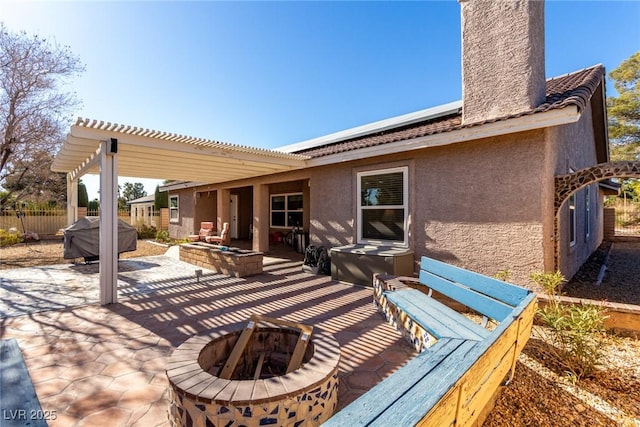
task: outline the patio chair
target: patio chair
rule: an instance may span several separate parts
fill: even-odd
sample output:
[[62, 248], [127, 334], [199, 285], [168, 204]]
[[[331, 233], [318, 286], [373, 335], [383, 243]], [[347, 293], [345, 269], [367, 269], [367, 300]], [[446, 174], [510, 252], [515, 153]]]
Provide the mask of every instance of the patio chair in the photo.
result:
[[216, 236], [206, 236], [205, 239], [207, 243], [212, 243], [221, 245], [230, 243], [230, 239], [229, 232], [230, 224], [226, 221], [223, 225], [220, 235]]
[[191, 235], [187, 236], [190, 241], [205, 241], [206, 237], [213, 235], [214, 227], [214, 222], [201, 222], [200, 230], [198, 234]]

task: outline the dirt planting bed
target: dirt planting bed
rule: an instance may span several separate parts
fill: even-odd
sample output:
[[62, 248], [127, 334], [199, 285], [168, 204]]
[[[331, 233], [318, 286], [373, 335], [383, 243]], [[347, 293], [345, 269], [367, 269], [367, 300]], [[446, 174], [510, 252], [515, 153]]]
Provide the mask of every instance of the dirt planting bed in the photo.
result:
[[[63, 249], [62, 238], [54, 240], [44, 240], [35, 242], [31, 242], [27, 244], [23, 243], [4, 248], [0, 248], [0, 269], [7, 269], [31, 267], [43, 265], [47, 265], [62, 264], [76, 262], [83, 262], [82, 258], [72, 260], [63, 258]], [[122, 259], [145, 256], [162, 255], [169, 249], [166, 246], [148, 242], [143, 240], [138, 240], [136, 251], [120, 253], [120, 258]]]

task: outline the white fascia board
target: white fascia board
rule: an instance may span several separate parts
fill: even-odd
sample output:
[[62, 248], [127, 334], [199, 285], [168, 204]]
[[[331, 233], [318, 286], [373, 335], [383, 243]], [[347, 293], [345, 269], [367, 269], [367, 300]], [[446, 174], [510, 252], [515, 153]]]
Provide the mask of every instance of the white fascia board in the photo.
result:
[[71, 127], [71, 134], [79, 138], [93, 139], [99, 141], [114, 137], [124, 144], [139, 146], [155, 150], [167, 150], [173, 153], [188, 153], [202, 155], [209, 155], [224, 158], [233, 159], [264, 164], [272, 164], [277, 165], [283, 169], [294, 169], [304, 167], [306, 156], [280, 152], [273, 150], [262, 150], [220, 143], [172, 141], [151, 136], [137, 135], [75, 125]]
[[399, 127], [456, 113], [462, 106], [462, 100], [453, 102], [407, 114], [390, 118], [337, 132], [316, 138], [277, 148], [274, 150], [289, 153], [309, 149], [350, 139]]
[[162, 185], [159, 187], [159, 191], [173, 191], [206, 185], [209, 183], [203, 182], [183, 182], [179, 183]]
[[513, 118], [436, 134], [365, 148], [324, 156], [313, 159], [307, 161], [307, 166], [312, 167], [340, 163], [364, 158], [403, 152], [432, 147], [447, 145], [474, 140], [543, 128], [573, 123], [579, 120], [580, 112], [576, 105], [564, 108]]

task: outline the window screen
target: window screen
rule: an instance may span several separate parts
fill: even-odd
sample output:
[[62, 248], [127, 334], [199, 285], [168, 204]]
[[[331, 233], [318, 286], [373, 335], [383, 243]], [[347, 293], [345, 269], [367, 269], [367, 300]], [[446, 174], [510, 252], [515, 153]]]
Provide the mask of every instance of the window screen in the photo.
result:
[[378, 242], [382, 243], [407, 244], [407, 232], [406, 228], [408, 209], [407, 168], [399, 168], [377, 171], [358, 173], [359, 208], [359, 242], [372, 243]]

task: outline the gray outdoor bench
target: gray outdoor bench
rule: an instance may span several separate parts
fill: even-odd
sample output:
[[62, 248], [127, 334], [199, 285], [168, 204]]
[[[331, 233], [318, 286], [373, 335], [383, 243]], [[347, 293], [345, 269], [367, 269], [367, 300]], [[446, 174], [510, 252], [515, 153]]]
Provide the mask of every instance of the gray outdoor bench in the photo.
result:
[[[389, 322], [395, 325], [420, 353], [401, 368], [329, 419], [324, 426], [360, 426], [364, 425], [395, 426], [460, 426], [474, 424], [507, 376], [512, 376], [517, 358], [529, 338], [536, 306], [536, 296], [532, 291], [438, 261], [423, 256], [419, 279], [379, 275], [374, 276], [374, 302]], [[497, 325], [491, 331], [460, 313], [457, 309], [463, 307], [492, 320]], [[449, 307], [451, 301], [456, 310]]]

